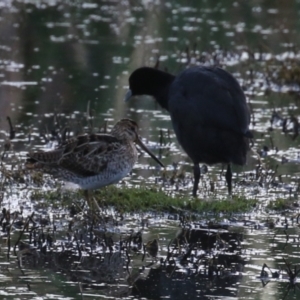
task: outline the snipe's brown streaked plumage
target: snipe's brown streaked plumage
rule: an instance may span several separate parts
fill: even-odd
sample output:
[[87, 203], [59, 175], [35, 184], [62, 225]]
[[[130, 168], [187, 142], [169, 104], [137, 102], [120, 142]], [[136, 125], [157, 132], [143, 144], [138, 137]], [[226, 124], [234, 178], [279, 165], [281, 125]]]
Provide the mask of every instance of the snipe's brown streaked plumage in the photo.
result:
[[53, 151], [45, 152], [41, 151], [29, 153], [26, 165], [27, 169], [38, 169], [55, 177], [77, 184], [85, 190], [96, 189], [112, 184], [116, 183], [128, 174], [132, 169], [137, 160], [138, 156], [135, 144], [137, 144], [162, 166], [164, 165], [154, 155], [142, 142], [138, 134], [138, 127], [137, 123], [129, 119], [123, 119], [117, 122], [109, 134], [86, 134], [78, 136], [67, 141]]

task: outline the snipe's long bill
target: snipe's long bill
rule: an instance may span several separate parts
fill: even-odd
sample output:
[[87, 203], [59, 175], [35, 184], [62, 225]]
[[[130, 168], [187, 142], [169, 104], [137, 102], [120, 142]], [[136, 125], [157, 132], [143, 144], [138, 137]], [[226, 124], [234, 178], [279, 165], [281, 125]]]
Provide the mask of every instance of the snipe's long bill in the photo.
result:
[[35, 169], [52, 175], [57, 178], [77, 184], [82, 188], [86, 190], [101, 188], [101, 187], [116, 183], [128, 174], [132, 169], [138, 158], [137, 148], [136, 150], [136, 143], [145, 151], [159, 164], [164, 167], [162, 163], [142, 142], [138, 134], [138, 127], [137, 123], [129, 119], [123, 119], [117, 122], [109, 134], [86, 134], [78, 136], [67, 141], [54, 150], [47, 152], [40, 151], [29, 153], [26, 163], [27, 169]]

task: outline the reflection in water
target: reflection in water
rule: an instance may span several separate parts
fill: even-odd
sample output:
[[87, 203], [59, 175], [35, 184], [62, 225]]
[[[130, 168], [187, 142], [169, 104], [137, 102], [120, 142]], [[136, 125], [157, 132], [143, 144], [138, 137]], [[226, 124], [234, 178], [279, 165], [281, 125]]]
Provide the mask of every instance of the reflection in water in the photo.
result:
[[[281, 294], [290, 295], [293, 300], [293, 293], [289, 290], [295, 287], [292, 277], [299, 273], [286, 259], [280, 270], [268, 267], [273, 263], [265, 257], [292, 245], [282, 236], [275, 237], [277, 245], [273, 249], [267, 249], [271, 243], [264, 240], [263, 235], [271, 224], [259, 223], [249, 215], [248, 221], [234, 219], [225, 223], [188, 222], [182, 214], [178, 233], [173, 221], [166, 226], [166, 220], [164, 215], [164, 226], [152, 226], [152, 235], [157, 231], [163, 238], [146, 241], [149, 237], [148, 229], [128, 230], [137, 221], [127, 220], [125, 228], [122, 222], [123, 216], [114, 218], [108, 215], [102, 215], [102, 220], [96, 215], [87, 214], [83, 219], [80, 213], [59, 229], [54, 224], [60, 225], [60, 218], [55, 223], [32, 215], [24, 221], [15, 215], [13, 226], [22, 230], [5, 238], [14, 250], [19, 263], [17, 268], [14, 253], [10, 253], [10, 275], [23, 300], [46, 289], [47, 294], [60, 294], [73, 297], [77, 295], [88, 296], [97, 295], [128, 299], [133, 296], [142, 299], [158, 299], [164, 297], [179, 299], [186, 297], [190, 299], [210, 299], [214, 297], [250, 297], [264, 290], [270, 296], [275, 292], [274, 282], [280, 282]], [[9, 269], [2, 268], [3, 295], [12, 295], [8, 278]], [[5, 266], [4, 252], [8, 254], [8, 248], [2, 245], [1, 265]], [[149, 217], [147, 221], [158, 224], [163, 220], [155, 216]], [[20, 241], [25, 228], [29, 230], [29, 235], [26, 239], [26, 243]], [[3, 228], [7, 225], [8, 217], [7, 213], [1, 216]], [[279, 229], [280, 223], [271, 225]], [[150, 245], [156, 252], [149, 251]], [[49, 281], [57, 283], [49, 286]], [[256, 268], [256, 276], [252, 275]], [[293, 230], [287, 233], [293, 235]], [[258, 259], [256, 264], [253, 259]]]
[[[135, 246], [137, 259], [126, 255], [120, 247], [108, 254], [101, 248], [101, 257], [86, 256], [80, 266], [79, 251], [74, 239], [76, 251], [68, 256], [70, 264], [58, 270], [47, 260], [41, 263], [44, 254], [40, 248], [46, 240], [34, 245], [42, 254], [32, 257], [40, 262], [36, 266], [24, 260], [22, 269], [15, 269], [15, 256], [11, 253], [9, 262], [7, 256], [8, 237], [11, 233], [11, 246], [16, 243], [13, 234], [16, 229], [8, 225], [16, 222], [13, 216], [1, 214], [1, 261], [0, 265], [1, 297], [22, 297], [22, 299], [66, 297], [77, 299], [81, 293], [76, 280], [82, 280], [84, 293], [88, 294], [91, 286], [96, 296], [98, 282], [91, 283], [107, 266], [120, 276], [109, 275], [116, 280], [129, 281], [114, 294], [106, 283], [107, 294], [154, 298], [163, 295], [174, 299], [187, 296], [202, 298], [213, 295], [250, 298], [277, 299], [286, 292], [286, 277], [277, 282], [273, 280], [263, 288], [259, 277], [264, 262], [273, 270], [287, 269], [281, 257], [286, 256], [291, 264], [298, 264], [298, 221], [296, 216], [299, 187], [298, 117], [299, 113], [299, 52], [298, 47], [299, 1], [262, 2], [186, 1], [112, 1], [67, 3], [58, 1], [1, 1], [0, 6], [0, 95], [1, 141], [5, 153], [4, 159], [11, 164], [2, 164], [1, 173], [1, 205], [16, 210], [22, 205], [29, 211], [38, 205], [29, 201], [27, 193], [28, 184], [36, 186], [37, 177], [29, 183], [24, 175], [14, 179], [10, 169], [22, 169], [20, 163], [31, 145], [52, 148], [58, 128], [71, 127], [74, 134], [91, 130], [85, 112], [93, 116], [94, 128], [100, 130], [107, 121], [109, 127], [119, 118], [130, 117], [140, 124], [142, 136], [147, 137], [147, 143], [155, 148], [160, 138], [162, 159], [168, 166], [165, 174], [164, 187], [169, 193], [184, 192], [191, 189], [190, 163], [176, 143], [169, 118], [154, 102], [144, 98], [127, 106], [123, 101], [129, 73], [142, 65], [154, 66], [159, 61], [159, 67], [175, 74], [187, 66], [200, 63], [221, 65], [236, 76], [245, 90], [252, 113], [251, 124], [255, 137], [254, 150], [242, 175], [235, 175], [236, 191], [261, 200], [254, 217], [249, 216], [238, 226], [246, 228], [242, 241], [236, 242], [236, 252], [230, 252], [231, 243], [223, 236], [214, 232], [209, 247], [196, 240], [192, 243], [188, 240], [190, 231], [183, 228], [185, 242], [172, 243], [178, 223], [166, 229], [160, 226], [168, 221], [154, 219], [154, 227], [145, 231], [160, 233], [158, 257], [144, 255], [142, 245]], [[200, 186], [202, 190], [201, 198], [209, 200], [224, 197], [225, 185], [218, 166], [203, 176]], [[264, 203], [275, 199], [292, 200], [291, 212], [284, 216], [260, 213]], [[140, 176], [154, 180], [153, 170], [147, 171], [149, 161], [142, 160], [133, 173], [133, 183], [140, 183]], [[236, 262], [220, 261], [222, 244]], [[9, 126], [6, 120], [9, 115], [15, 130], [15, 138], [9, 139]], [[215, 263], [225, 265], [209, 274], [209, 267]], [[62, 215], [57, 222], [64, 228], [68, 216]], [[73, 281], [67, 282], [73, 275], [62, 270], [71, 267], [75, 269]], [[297, 299], [299, 292], [288, 292], [286, 299]], [[26, 241], [32, 238], [32, 232], [24, 232]], [[94, 276], [83, 271], [94, 267]], [[46, 180], [46, 187], [53, 188], [52, 180]], [[50, 257], [55, 258], [58, 254], [50, 251]], [[63, 244], [67, 238], [56, 237]], [[126, 265], [130, 265], [127, 270], [116, 265]], [[265, 224], [274, 219], [273, 227]], [[153, 236], [143, 244], [158, 238]], [[206, 261], [205, 269], [198, 267]], [[205, 231], [203, 243], [209, 234]], [[45, 214], [52, 214], [51, 208]]]
[[[146, 238], [145, 229], [139, 231], [127, 230], [122, 234], [110, 231], [120, 220], [107, 216], [99, 222], [94, 218], [98, 215], [86, 215], [84, 220], [79, 214], [69, 223], [67, 232], [63, 230], [57, 231], [50, 222], [40, 218], [34, 218], [33, 214], [22, 224], [17, 216], [14, 221], [21, 228], [21, 232], [15, 234], [16, 241], [13, 248], [18, 258], [19, 268], [23, 278], [27, 278], [29, 290], [38, 284], [33, 274], [49, 270], [43, 275], [60, 278], [62, 282], [80, 282], [79, 289], [82, 294], [98, 294], [113, 297], [123, 297], [134, 295], [152, 299], [167, 296], [178, 299], [184, 295], [194, 298], [209, 295], [235, 295], [229, 287], [235, 286], [241, 278], [245, 262], [241, 251], [242, 233], [229, 232], [227, 225], [213, 224], [209, 225], [198, 223], [181, 225], [181, 230], [170, 240], [162, 240], [160, 245], [158, 238], [146, 243], [142, 240]], [[22, 233], [26, 226], [30, 230], [30, 235], [27, 243], [21, 242]], [[160, 233], [168, 233], [169, 237], [176, 231], [171, 227], [166, 227]], [[7, 220], [8, 216], [3, 214], [2, 218]], [[14, 241], [8, 236], [9, 243]]]

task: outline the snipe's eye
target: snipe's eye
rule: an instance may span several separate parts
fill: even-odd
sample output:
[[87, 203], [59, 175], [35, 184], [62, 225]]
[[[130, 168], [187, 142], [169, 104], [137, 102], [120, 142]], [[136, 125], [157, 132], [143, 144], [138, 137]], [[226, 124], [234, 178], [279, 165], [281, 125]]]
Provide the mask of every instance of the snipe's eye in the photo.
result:
[[130, 130], [135, 131], [135, 127], [133, 125], [132, 127], [131, 125]]

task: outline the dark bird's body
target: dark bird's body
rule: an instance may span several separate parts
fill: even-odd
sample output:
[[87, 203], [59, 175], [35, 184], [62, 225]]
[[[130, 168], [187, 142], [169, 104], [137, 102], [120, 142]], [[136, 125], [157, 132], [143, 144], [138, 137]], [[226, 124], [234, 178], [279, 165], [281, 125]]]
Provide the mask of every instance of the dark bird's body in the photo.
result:
[[163, 166], [161, 162], [143, 145], [138, 135], [138, 126], [134, 121], [127, 119], [123, 119], [115, 124], [110, 134], [86, 134], [78, 136], [67, 141], [56, 149], [48, 152], [41, 151], [29, 153], [26, 165], [27, 169], [36, 169], [52, 175], [57, 178], [77, 184], [82, 188], [86, 190], [97, 189], [112, 184], [116, 183], [128, 174], [132, 169], [138, 158], [137, 150], [135, 144], [136, 143], [160, 164]]
[[246, 156], [249, 146], [249, 140], [252, 136], [249, 131], [250, 115], [244, 94], [238, 82], [231, 74], [220, 68], [214, 67], [195, 67], [184, 70], [177, 76], [152, 68], [143, 67], [134, 71], [129, 78], [130, 93], [126, 96], [145, 95], [152, 95], [162, 107], [169, 111], [177, 138], [182, 147], [194, 163], [194, 181], [193, 195], [196, 196], [200, 175], [199, 162], [210, 164], [222, 163], [228, 165], [226, 176], [229, 193], [231, 193], [232, 185], [231, 180], [232, 176], [230, 164], [244, 165], [246, 161]]

